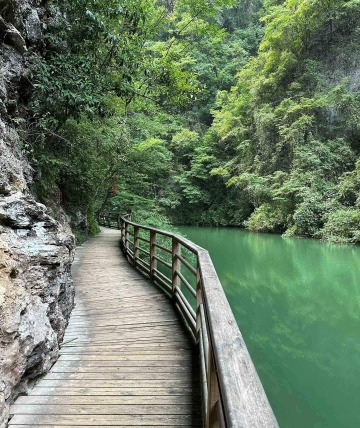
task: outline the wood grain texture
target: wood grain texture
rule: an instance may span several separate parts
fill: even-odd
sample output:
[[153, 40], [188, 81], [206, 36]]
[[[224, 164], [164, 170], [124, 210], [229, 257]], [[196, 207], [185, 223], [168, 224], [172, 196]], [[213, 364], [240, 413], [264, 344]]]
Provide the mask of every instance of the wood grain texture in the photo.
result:
[[175, 427], [179, 426], [201, 427], [199, 364], [196, 350], [187, 330], [183, 327], [170, 299], [134, 270], [122, 256], [119, 247], [120, 232], [104, 228], [101, 234], [79, 249], [74, 276], [76, 287], [76, 305], [67, 329], [59, 360], [44, 379], [39, 382], [28, 396], [20, 396], [11, 409], [12, 417], [9, 424], [10, 428], [83, 427], [125, 427]]
[[152, 425], [157, 426], [171, 426], [175, 427], [179, 426], [194, 427], [196, 426], [200, 428], [201, 422], [193, 418], [192, 415], [108, 415], [106, 414], [96, 415], [25, 415], [16, 414], [9, 423], [9, 428], [14, 425], [31, 424], [41, 427], [43, 425], [59, 424], [65, 426], [71, 425], [80, 426], [116, 426], [120, 423], [124, 426]]
[[[55, 404], [34, 406], [33, 404], [29, 404], [21, 405], [17, 404], [13, 406], [13, 411], [17, 414], [28, 415], [50, 415], [104, 415], [138, 415], [139, 410], [139, 406], [135, 404], [99, 404], [93, 403], [92, 405], [82, 404], [78, 405], [74, 404]], [[150, 405], [142, 405], [142, 415], [171, 415], [173, 416], [178, 415], [191, 417], [192, 415], [188, 405], [179, 405], [175, 404], [169, 405], [165, 404], [154, 404]]]

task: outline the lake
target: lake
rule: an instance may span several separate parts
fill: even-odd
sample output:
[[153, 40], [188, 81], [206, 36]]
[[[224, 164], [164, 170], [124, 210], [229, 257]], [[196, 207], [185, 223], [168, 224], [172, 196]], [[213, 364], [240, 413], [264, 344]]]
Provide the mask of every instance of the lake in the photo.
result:
[[324, 427], [329, 428], [360, 427], [360, 247], [334, 245], [308, 239], [290, 239], [275, 235], [251, 233], [240, 229], [225, 228], [178, 227], [181, 233], [209, 251], [232, 309], [271, 404], [281, 427], [290, 428], [301, 428]]

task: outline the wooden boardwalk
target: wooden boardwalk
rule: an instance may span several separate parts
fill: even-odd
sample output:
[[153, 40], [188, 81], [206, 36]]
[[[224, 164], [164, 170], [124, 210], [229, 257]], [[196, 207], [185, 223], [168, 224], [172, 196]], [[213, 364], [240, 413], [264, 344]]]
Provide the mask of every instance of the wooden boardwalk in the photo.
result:
[[12, 407], [9, 428], [22, 428], [39, 427], [43, 428], [78, 427], [144, 427], [201, 427], [200, 386], [198, 359], [193, 343], [174, 309], [171, 300], [130, 266], [119, 250], [120, 231], [104, 229], [99, 236], [91, 240], [80, 250], [74, 276], [76, 287], [76, 306], [71, 317], [64, 341], [72, 341], [63, 345], [60, 358], [49, 373], [35, 387], [28, 396], [21, 396]]

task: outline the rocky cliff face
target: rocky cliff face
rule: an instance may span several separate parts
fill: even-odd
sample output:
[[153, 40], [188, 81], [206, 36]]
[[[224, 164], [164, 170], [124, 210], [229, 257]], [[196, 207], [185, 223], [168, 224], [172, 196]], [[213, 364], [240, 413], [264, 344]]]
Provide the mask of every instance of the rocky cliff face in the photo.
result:
[[0, 0], [0, 273], [0, 428], [6, 427], [9, 416], [9, 405], [16, 396], [25, 392], [38, 377], [49, 369], [58, 357], [59, 347], [73, 304], [74, 291], [70, 271], [74, 248], [74, 240], [64, 216], [62, 222], [55, 221], [47, 212], [47, 208], [37, 202], [29, 190], [32, 172], [20, 149], [20, 140], [17, 130], [20, 123], [26, 121], [26, 104], [31, 93], [32, 79], [31, 64], [33, 55], [42, 49], [44, 28], [56, 19], [56, 10], [47, 6], [45, 2], [37, 0]]

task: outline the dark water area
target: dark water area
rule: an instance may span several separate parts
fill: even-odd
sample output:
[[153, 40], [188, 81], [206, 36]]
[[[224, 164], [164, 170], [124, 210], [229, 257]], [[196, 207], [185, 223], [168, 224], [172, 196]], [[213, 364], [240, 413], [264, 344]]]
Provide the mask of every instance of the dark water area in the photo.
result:
[[308, 239], [288, 239], [276, 235], [256, 234], [237, 229], [186, 227], [179, 227], [180, 232], [191, 240], [209, 251], [230, 304], [281, 428], [321, 428], [360, 427], [360, 247], [334, 245]]

